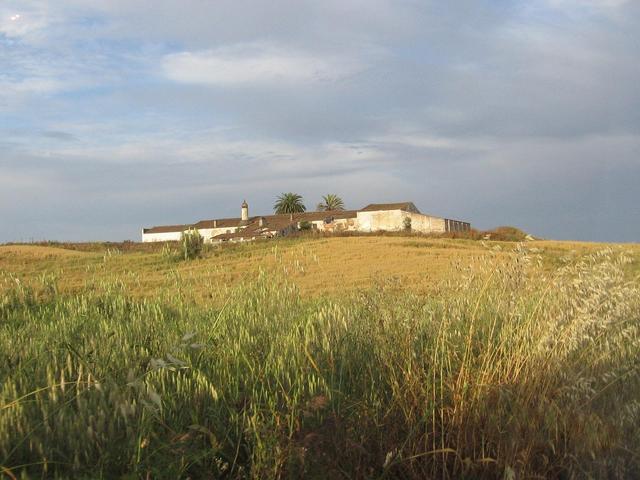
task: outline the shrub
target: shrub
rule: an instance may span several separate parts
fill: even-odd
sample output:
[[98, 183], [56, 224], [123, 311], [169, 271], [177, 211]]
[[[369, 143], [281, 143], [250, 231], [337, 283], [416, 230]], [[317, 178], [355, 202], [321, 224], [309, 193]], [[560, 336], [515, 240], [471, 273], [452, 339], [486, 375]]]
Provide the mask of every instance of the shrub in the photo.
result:
[[165, 242], [160, 253], [163, 259], [169, 262], [174, 262], [180, 259], [179, 251], [175, 248], [171, 248], [173, 247], [167, 242]]
[[312, 229], [312, 224], [308, 221], [301, 221], [299, 225], [299, 230], [302, 231], [307, 231]]
[[529, 235], [525, 232], [515, 227], [509, 226], [501, 226], [488, 231], [484, 232], [484, 237], [491, 240], [500, 241], [509, 241], [520, 242], [528, 240]]
[[411, 217], [405, 217], [403, 221], [403, 224], [404, 230], [409, 231], [411, 231], [412, 227], [412, 221]]
[[182, 234], [181, 241], [184, 259], [189, 260], [194, 259], [200, 256], [204, 243], [204, 239], [197, 229], [189, 229]]

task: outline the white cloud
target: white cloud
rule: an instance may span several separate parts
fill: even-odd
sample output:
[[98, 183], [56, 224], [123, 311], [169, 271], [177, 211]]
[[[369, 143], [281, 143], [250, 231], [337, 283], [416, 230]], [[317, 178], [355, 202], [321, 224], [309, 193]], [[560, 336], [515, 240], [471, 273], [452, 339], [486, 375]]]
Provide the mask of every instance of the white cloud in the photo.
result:
[[48, 3], [35, 0], [28, 0], [14, 1], [3, 1], [0, 5], [0, 33], [11, 39], [37, 38], [45, 30], [52, 20], [52, 16], [49, 9]]
[[462, 142], [451, 137], [441, 137], [433, 135], [410, 132], [402, 132], [398, 133], [391, 133], [371, 138], [371, 142], [389, 145], [389, 146], [398, 145], [407, 147], [429, 149], [449, 149], [460, 148]]
[[0, 98], [12, 96], [28, 95], [33, 94], [44, 94], [53, 92], [62, 89], [62, 83], [54, 79], [42, 78], [27, 78], [22, 80], [10, 81], [3, 81], [0, 77], [0, 89], [2, 92]]
[[243, 165], [245, 172], [239, 172], [239, 176], [264, 175], [265, 179], [273, 179], [283, 174], [299, 171], [301, 176], [321, 174], [326, 171], [347, 170], [364, 167], [368, 164], [384, 161], [384, 156], [375, 146], [335, 142], [329, 142], [311, 145], [302, 145], [291, 142], [272, 140], [237, 140], [226, 138], [207, 131], [185, 136], [175, 132], [165, 132], [156, 135], [122, 136], [117, 144], [107, 143], [99, 145], [82, 142], [54, 145], [49, 142], [42, 146], [30, 148], [31, 153], [38, 157], [52, 157], [83, 162], [86, 158], [112, 165], [147, 164], [185, 166], [200, 164], [219, 167], [225, 170], [230, 161], [238, 166]]
[[625, 8], [633, 3], [629, 0], [547, 0], [546, 5], [553, 10], [561, 13], [569, 18], [579, 21], [584, 20], [585, 17], [602, 18], [621, 20], [624, 16]]
[[618, 8], [630, 3], [629, 0], [548, 0], [548, 2], [552, 7], [564, 9], [589, 8], [598, 8], [603, 9]]
[[163, 69], [166, 76], [174, 81], [182, 83], [211, 85], [215, 86], [296, 84], [302, 83], [335, 82], [348, 77], [362, 70], [364, 66], [363, 62], [344, 57], [309, 53], [281, 46], [265, 43], [250, 43], [226, 46], [211, 50], [195, 52], [185, 52], [167, 55], [163, 62]]

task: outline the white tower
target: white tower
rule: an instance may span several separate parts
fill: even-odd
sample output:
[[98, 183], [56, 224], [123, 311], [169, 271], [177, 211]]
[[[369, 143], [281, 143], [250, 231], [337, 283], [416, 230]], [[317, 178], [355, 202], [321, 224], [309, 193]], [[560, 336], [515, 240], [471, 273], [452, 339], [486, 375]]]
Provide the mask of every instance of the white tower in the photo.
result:
[[241, 206], [241, 220], [244, 221], [248, 221], [249, 217], [248, 209], [248, 205], [246, 201], [247, 200], [244, 200]]

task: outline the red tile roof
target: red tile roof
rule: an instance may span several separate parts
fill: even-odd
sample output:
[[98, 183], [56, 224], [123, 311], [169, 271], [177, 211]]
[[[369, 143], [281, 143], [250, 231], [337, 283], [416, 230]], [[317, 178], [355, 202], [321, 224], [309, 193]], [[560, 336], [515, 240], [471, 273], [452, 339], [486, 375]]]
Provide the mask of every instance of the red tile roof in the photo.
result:
[[400, 210], [417, 213], [420, 213], [416, 206], [411, 202], [402, 202], [398, 203], [376, 204], [369, 204], [360, 211], [381, 211], [396, 210]]
[[147, 234], [156, 233], [163, 233], [182, 232], [190, 228], [192, 225], [171, 225], [169, 226], [156, 226], [149, 228], [143, 228], [143, 233]]
[[234, 227], [238, 226], [239, 222], [240, 222], [240, 218], [223, 218], [225, 219], [204, 220], [200, 221], [195, 224], [195, 227], [200, 229], [205, 228], [217, 228]]

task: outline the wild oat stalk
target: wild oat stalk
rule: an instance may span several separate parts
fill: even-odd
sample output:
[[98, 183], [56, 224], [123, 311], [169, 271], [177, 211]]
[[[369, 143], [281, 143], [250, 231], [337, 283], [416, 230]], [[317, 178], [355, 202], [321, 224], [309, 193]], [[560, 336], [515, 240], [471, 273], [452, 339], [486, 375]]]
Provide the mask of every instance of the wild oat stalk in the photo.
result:
[[175, 295], [149, 300], [132, 300], [121, 282], [94, 283], [75, 295], [60, 295], [50, 279], [43, 278], [41, 287], [27, 287], [13, 278], [0, 299], [0, 470], [7, 477], [111, 478], [128, 474], [142, 478], [277, 478], [319, 475], [334, 478], [537, 477], [580, 476], [628, 478], [640, 475], [640, 440], [640, 287], [623, 274], [628, 258], [607, 250], [550, 272], [541, 269], [536, 254], [519, 247], [507, 262], [494, 259], [472, 269], [459, 269], [456, 279], [429, 297], [408, 293], [391, 280], [341, 300], [301, 300], [296, 289], [281, 278], [264, 275], [229, 292], [224, 309], [204, 308], [187, 300], [184, 279], [175, 276]]

